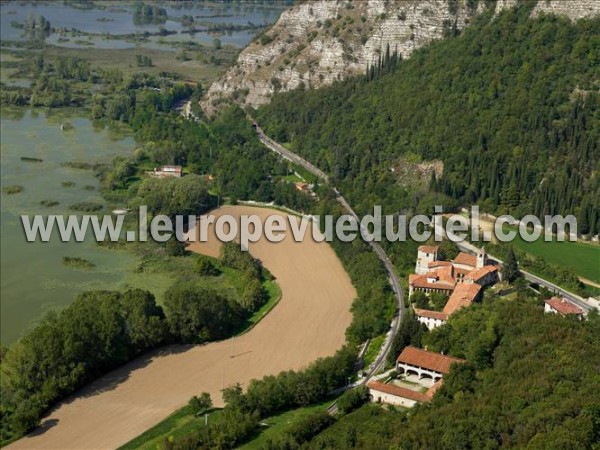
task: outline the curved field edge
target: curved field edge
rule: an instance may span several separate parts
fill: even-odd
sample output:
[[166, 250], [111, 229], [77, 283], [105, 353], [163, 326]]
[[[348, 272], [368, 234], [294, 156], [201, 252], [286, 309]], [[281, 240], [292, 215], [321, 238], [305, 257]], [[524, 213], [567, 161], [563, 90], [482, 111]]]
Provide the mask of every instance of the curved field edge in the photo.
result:
[[[250, 247], [251, 253], [262, 261], [278, 281], [282, 291], [282, 297], [276, 308], [262, 318], [260, 325], [235, 339], [235, 354], [232, 358], [232, 340], [221, 341], [201, 346], [167, 349], [147, 355], [93, 383], [59, 406], [45, 419], [53, 421], [57, 424], [41, 434], [29, 436], [13, 444], [12, 448], [116, 448], [153, 426], [187, 403], [190, 397], [204, 391], [210, 392], [216, 407], [221, 405], [220, 390], [239, 381], [243, 385], [253, 379], [285, 370], [299, 370], [320, 357], [332, 354], [345, 343], [345, 331], [351, 320], [350, 306], [357, 293], [332, 247], [308, 240], [300, 243], [290, 242], [276, 245], [260, 241]], [[242, 214], [246, 211], [260, 215], [268, 214], [269, 210], [245, 207], [228, 207], [228, 213]]]

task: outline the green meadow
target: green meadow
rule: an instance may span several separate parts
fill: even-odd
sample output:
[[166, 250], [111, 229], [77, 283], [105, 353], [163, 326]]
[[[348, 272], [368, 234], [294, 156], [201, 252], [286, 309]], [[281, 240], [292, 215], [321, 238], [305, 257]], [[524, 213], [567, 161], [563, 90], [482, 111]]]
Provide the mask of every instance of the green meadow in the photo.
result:
[[518, 234], [517, 237], [512, 243], [514, 247], [534, 256], [542, 258], [548, 263], [553, 265], [572, 269], [579, 276], [600, 284], [600, 245], [591, 243], [569, 242], [570, 241], [560, 242], [554, 240], [547, 242], [543, 240], [543, 236], [539, 239], [533, 242], [526, 242]]

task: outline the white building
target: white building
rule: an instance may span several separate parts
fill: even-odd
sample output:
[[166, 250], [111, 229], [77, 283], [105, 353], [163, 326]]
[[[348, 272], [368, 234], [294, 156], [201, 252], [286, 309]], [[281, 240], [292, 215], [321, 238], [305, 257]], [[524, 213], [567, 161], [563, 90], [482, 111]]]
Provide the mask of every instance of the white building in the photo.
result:
[[545, 300], [545, 305], [544, 309], [545, 313], [551, 313], [558, 314], [562, 316], [574, 315], [581, 319], [585, 318], [586, 312], [582, 309], [576, 305], [565, 298], [556, 297], [552, 297], [552, 298]]
[[416, 317], [419, 322], [425, 324], [429, 330], [436, 328], [442, 325], [447, 321], [448, 317], [446, 313], [436, 311], [414, 308], [414, 312]]
[[421, 402], [426, 402], [430, 400], [431, 396], [427, 393], [423, 393], [391, 384], [387, 384], [376, 381], [370, 381], [367, 385], [372, 403], [382, 403], [410, 408]]
[[426, 378], [431, 378], [436, 382], [443, 378], [443, 376], [449, 372], [452, 365], [456, 363], [463, 363], [465, 360], [436, 353], [410, 346], [407, 346], [398, 357], [396, 366], [398, 374], [415, 375], [421, 379]]
[[416, 274], [423, 275], [429, 272], [429, 264], [435, 261], [437, 261], [439, 248], [438, 246], [433, 246], [423, 245], [418, 248], [418, 254], [416, 262], [415, 271]]

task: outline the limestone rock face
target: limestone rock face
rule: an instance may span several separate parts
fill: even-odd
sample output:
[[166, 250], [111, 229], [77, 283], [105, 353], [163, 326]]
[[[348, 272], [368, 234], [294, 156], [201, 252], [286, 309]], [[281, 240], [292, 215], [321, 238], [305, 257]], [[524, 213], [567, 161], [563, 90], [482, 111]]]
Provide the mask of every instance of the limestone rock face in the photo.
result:
[[[210, 115], [221, 105], [231, 100], [254, 107], [268, 103], [274, 93], [299, 88], [317, 88], [365, 71], [389, 47], [391, 51], [397, 50], [403, 58], [408, 58], [414, 50], [457, 29], [462, 29], [487, 7], [485, 0], [363, 0], [312, 0], [297, 5], [283, 12], [272, 28], [249, 44], [239, 55], [236, 63], [211, 85], [202, 104], [205, 111]], [[600, 0], [539, 0], [532, 12], [533, 17], [545, 12], [563, 15], [575, 20], [600, 13]], [[497, 0], [496, 12], [516, 6], [518, 0]]]

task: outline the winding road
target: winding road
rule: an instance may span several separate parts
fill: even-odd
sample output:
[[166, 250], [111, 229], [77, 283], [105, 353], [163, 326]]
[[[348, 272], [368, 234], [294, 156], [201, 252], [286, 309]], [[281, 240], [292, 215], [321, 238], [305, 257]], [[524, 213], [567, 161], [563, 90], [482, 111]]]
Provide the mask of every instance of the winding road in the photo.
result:
[[[375, 360], [366, 376], [361, 382], [364, 384], [383, 366], [391, 348], [394, 338], [398, 331], [400, 324], [404, 317], [405, 311], [404, 293], [394, 267], [389, 258], [381, 246], [375, 242], [368, 242], [380, 260], [384, 265], [388, 274], [388, 279], [395, 296], [397, 307], [397, 314], [392, 321], [390, 331], [386, 337], [382, 349]], [[264, 132], [254, 120], [250, 118], [260, 141], [268, 148], [282, 157], [302, 167], [326, 183], [329, 183], [329, 178], [326, 174], [311, 163], [286, 148], [282, 145], [267, 136]], [[360, 219], [347, 201], [336, 187], [333, 187], [337, 201], [360, 226]]]
[[[392, 323], [391, 329], [387, 336], [382, 349], [371, 369], [364, 380], [365, 383], [377, 372], [384, 363], [404, 315], [404, 301], [402, 288], [393, 266], [382, 247], [374, 242], [370, 242], [371, 246], [386, 268], [390, 282], [396, 298], [398, 314]], [[329, 177], [314, 165], [267, 136], [255, 121], [250, 118], [261, 142], [268, 148], [288, 160], [302, 167], [323, 181], [329, 184]], [[526, 271], [520, 270], [526, 279], [568, 299], [586, 311], [595, 308], [583, 298], [553, 283]], [[337, 188], [333, 187], [338, 203], [360, 224], [359, 218], [350, 205]], [[456, 244], [460, 250], [476, 254], [479, 249], [468, 242], [460, 242]], [[494, 256], [488, 255], [492, 259], [501, 264], [503, 262]]]

